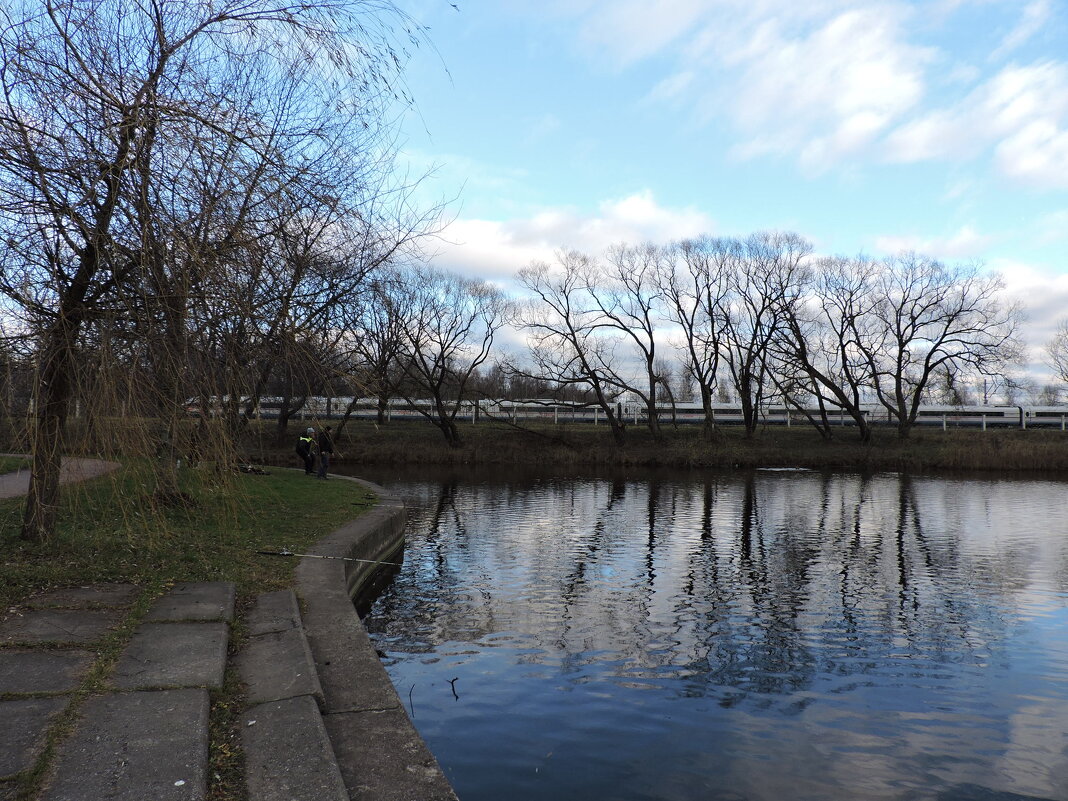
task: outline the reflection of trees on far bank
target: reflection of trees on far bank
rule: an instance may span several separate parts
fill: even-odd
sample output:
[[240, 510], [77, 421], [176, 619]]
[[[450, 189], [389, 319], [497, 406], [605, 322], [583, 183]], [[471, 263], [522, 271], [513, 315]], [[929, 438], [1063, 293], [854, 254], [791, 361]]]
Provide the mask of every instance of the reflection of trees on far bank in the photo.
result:
[[[1036, 580], [1036, 545], [1001, 534], [1011, 511], [982, 499], [996, 487], [884, 474], [872, 476], [758, 472], [710, 476], [701, 481], [580, 480], [488, 485], [441, 484], [415, 507], [405, 565], [372, 628], [385, 634], [403, 627], [416, 630], [406, 648], [418, 651], [443, 642], [472, 642], [503, 634], [523, 650], [523, 661], [558, 663], [577, 674], [600, 660], [611, 659], [617, 681], [640, 682], [684, 678], [685, 694], [711, 695], [727, 706], [747, 698], [797, 692], [821, 677], [840, 677], [846, 686], [883, 671], [931, 670], [944, 660], [988, 660], [1002, 637], [1017, 594]], [[1064, 551], [1047, 560], [1058, 586], [1064, 585]]]

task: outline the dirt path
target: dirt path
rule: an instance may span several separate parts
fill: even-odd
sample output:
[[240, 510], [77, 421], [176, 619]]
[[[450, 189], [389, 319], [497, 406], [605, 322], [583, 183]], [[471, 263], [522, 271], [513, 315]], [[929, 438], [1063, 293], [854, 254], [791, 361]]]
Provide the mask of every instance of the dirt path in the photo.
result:
[[[60, 478], [61, 484], [65, 484], [82, 481], [100, 476], [119, 468], [119, 463], [100, 460], [74, 457], [64, 457]], [[30, 469], [22, 469], [15, 472], [0, 475], [0, 500], [24, 495], [28, 492], [30, 476]]]

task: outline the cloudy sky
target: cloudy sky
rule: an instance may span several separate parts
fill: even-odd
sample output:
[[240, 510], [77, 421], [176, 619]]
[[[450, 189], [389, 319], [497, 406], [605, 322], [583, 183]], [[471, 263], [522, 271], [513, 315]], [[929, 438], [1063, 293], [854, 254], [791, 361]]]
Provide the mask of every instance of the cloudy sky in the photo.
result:
[[415, 0], [402, 6], [427, 28], [431, 44], [415, 50], [405, 75], [417, 109], [404, 121], [404, 155], [415, 172], [434, 170], [421, 189], [426, 197], [455, 198], [437, 264], [503, 282], [534, 258], [548, 258], [561, 246], [596, 252], [619, 241], [664, 241], [697, 234], [740, 235], [767, 229], [793, 230], [809, 238], [820, 252], [877, 256], [908, 248], [950, 261], [978, 260], [1006, 277], [1010, 295], [1024, 299], [1030, 311], [1029, 340], [1046, 341], [1056, 320], [1068, 311], [1068, 116], [1068, 0], [935, 0], [875, 2], [840, 0], [454, 0]]

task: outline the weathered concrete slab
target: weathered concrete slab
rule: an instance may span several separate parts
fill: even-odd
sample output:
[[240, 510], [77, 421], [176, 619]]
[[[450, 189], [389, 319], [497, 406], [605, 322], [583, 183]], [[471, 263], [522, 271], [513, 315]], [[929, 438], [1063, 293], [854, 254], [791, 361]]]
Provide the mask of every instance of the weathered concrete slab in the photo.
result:
[[0, 693], [59, 693], [72, 691], [79, 683], [92, 664], [95, 657], [92, 653], [80, 650], [38, 650], [0, 649]]
[[323, 693], [309, 648], [302, 629], [291, 629], [286, 631], [268, 633], [250, 638], [241, 651], [236, 660], [242, 680], [246, 685], [248, 704], [255, 704], [286, 699], [304, 695], [313, 696], [317, 704], [324, 704]]
[[184, 689], [155, 692], [118, 693], [91, 698], [83, 708], [83, 718], [73, 735], [60, 746], [54, 773], [41, 796], [42, 801], [190, 801], [203, 801], [207, 788], [209, 698], [205, 689]]
[[378, 711], [343, 713], [324, 716], [324, 721], [350, 797], [368, 801], [409, 801], [412, 797], [424, 801], [456, 801], [456, 796], [433, 756], [411, 726], [402, 708]]
[[292, 589], [260, 594], [245, 619], [250, 636], [254, 636], [296, 628], [300, 625], [299, 609], [296, 597]]
[[338, 767], [316, 703], [309, 695], [258, 705], [248, 710], [242, 730], [242, 744], [245, 756], [246, 783], [249, 798], [258, 801], [346, 801], [350, 798]]
[[44, 746], [48, 730], [53, 718], [61, 712], [70, 701], [65, 697], [20, 699], [0, 702], [0, 778], [6, 779], [32, 767]]
[[38, 643], [51, 642], [59, 644], [85, 644], [101, 638], [121, 622], [124, 612], [117, 610], [72, 610], [40, 609], [12, 613], [0, 625], [0, 642], [19, 642]]
[[306, 597], [307, 607], [303, 617], [306, 634], [315, 662], [315, 666], [326, 700], [325, 713], [381, 709], [389, 705], [400, 706], [400, 700], [367, 635], [342, 585], [339, 591], [324, 582], [324, 589]]
[[221, 622], [201, 623], [155, 623], [143, 624], [138, 627], [126, 648], [112, 676], [112, 684], [123, 689], [144, 689], [166, 687], [206, 687], [217, 688], [222, 686], [226, 663], [228, 636], [228, 625]]
[[235, 585], [230, 582], [203, 582], [179, 584], [155, 602], [144, 619], [148, 622], [173, 621], [225, 621], [229, 622], [233, 621], [235, 598]]
[[26, 605], [32, 608], [82, 608], [92, 606], [118, 608], [127, 607], [135, 601], [140, 591], [138, 586], [130, 584], [98, 584], [87, 586], [58, 589], [30, 598]]

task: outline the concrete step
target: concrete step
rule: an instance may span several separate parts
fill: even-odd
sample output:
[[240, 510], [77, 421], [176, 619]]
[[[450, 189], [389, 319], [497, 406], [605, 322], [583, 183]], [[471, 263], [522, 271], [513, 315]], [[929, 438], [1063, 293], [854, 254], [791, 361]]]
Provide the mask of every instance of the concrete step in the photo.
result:
[[291, 629], [286, 631], [270, 632], [251, 638], [238, 655], [236, 661], [240, 675], [247, 688], [247, 703], [251, 705], [303, 696], [311, 696], [320, 707], [323, 703], [323, 693], [305, 636], [302, 629]]
[[248, 616], [249, 628], [252, 633], [236, 660], [250, 706], [242, 732], [242, 740], [246, 763], [246, 784], [251, 801], [348, 801], [349, 797], [320, 713], [323, 693], [300, 618], [299, 609], [294, 593], [290, 590], [260, 595]]
[[310, 695], [265, 703], [249, 708], [242, 731], [242, 744], [245, 755], [246, 784], [250, 801], [349, 801], [349, 796], [339, 769], [316, 702]]

